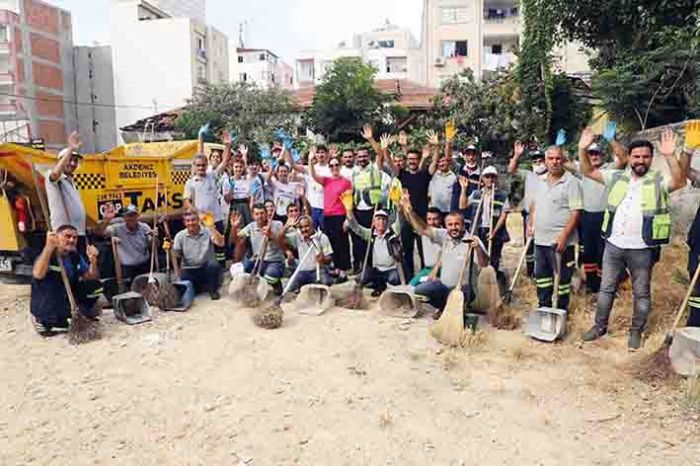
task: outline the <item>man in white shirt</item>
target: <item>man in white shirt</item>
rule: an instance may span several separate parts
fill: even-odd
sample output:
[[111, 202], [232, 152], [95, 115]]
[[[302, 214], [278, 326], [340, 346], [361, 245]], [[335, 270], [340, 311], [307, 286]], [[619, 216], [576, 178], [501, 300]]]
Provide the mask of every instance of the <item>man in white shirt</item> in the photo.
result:
[[[314, 228], [319, 230], [323, 229], [324, 209], [324, 203], [323, 186], [316, 182], [305, 166], [295, 163], [290, 154], [286, 152], [287, 161], [294, 170], [300, 173], [304, 174], [307, 186], [306, 191], [306, 196], [311, 207], [311, 214]], [[314, 148], [317, 162], [314, 167], [316, 175], [320, 177], [331, 177], [331, 172], [328, 163], [328, 151], [325, 145], [319, 145]]]
[[430, 207], [434, 207], [440, 210], [443, 216], [451, 212], [451, 204], [454, 184], [458, 182], [457, 177], [451, 170], [451, 161], [447, 155], [439, 158], [437, 165], [437, 169], [431, 179], [429, 186]]
[[650, 286], [653, 266], [658, 257], [660, 246], [669, 242], [671, 231], [671, 222], [668, 199], [670, 193], [685, 186], [685, 179], [680, 165], [675, 155], [677, 138], [670, 129], [662, 134], [661, 152], [667, 163], [670, 171], [670, 178], [650, 168], [655, 150], [653, 144], [645, 140], [634, 141], [629, 148], [629, 167], [625, 170], [602, 170], [593, 166], [588, 155], [587, 150], [595, 136], [589, 128], [583, 132], [579, 142], [579, 153], [582, 174], [606, 186], [608, 194], [602, 229], [606, 242], [603, 260], [603, 274], [598, 298], [595, 322], [592, 328], [583, 335], [583, 341], [593, 341], [605, 335], [617, 288], [617, 279], [621, 271], [626, 268], [632, 276], [634, 310], [628, 345], [629, 350], [636, 350], [641, 347], [643, 334], [651, 308]]

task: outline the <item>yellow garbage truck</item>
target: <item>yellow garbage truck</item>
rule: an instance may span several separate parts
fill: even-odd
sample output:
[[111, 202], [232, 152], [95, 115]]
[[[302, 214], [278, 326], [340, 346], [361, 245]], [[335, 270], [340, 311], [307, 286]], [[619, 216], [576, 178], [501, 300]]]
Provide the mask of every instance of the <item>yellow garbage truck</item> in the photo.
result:
[[[183, 205], [183, 191], [185, 183], [190, 176], [192, 160], [197, 151], [197, 141], [173, 141], [175, 142], [137, 143], [123, 145], [101, 154], [85, 155], [78, 169], [74, 174], [74, 181], [80, 192], [87, 215], [88, 230], [95, 227], [103, 215], [106, 204], [112, 203], [117, 207], [134, 204], [145, 217], [152, 217], [155, 212], [176, 215]], [[0, 144], [0, 275], [30, 276], [33, 260], [42, 248], [47, 228], [47, 222], [42, 213], [32, 178], [32, 165], [36, 168], [42, 193], [45, 174], [57, 163], [57, 155], [14, 144]], [[160, 191], [156, 200], [156, 183], [161, 185]]]

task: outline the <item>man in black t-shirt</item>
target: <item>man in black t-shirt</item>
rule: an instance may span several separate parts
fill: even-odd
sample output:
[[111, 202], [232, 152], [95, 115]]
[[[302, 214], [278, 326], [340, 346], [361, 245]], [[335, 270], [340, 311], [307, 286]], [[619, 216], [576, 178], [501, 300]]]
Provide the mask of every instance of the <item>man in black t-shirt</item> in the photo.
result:
[[[700, 205], [698, 207], [695, 218], [688, 234], [687, 243], [690, 248], [688, 259], [688, 270], [691, 281], [700, 262]], [[700, 279], [695, 285], [693, 292], [689, 300], [689, 316], [686, 326], [691, 327], [700, 327]], [[700, 172], [692, 167], [692, 158], [695, 151], [684, 151], [680, 159], [681, 168], [683, 169], [688, 179], [697, 187], [700, 183]]]

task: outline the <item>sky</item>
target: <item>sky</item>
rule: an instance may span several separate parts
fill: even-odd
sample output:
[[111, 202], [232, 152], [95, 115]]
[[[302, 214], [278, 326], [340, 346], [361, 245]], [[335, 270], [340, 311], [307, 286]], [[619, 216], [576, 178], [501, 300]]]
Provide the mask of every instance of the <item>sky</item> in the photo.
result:
[[[382, 25], [386, 19], [399, 26], [411, 29], [416, 39], [419, 40], [421, 24], [422, 0], [207, 0], [207, 22], [228, 35], [231, 42], [238, 43], [239, 23], [247, 23], [246, 47], [269, 49], [291, 64], [301, 50], [333, 47], [343, 40], [350, 40], [353, 34], [373, 29]], [[109, 43], [110, 0], [44, 0], [72, 12], [75, 45], [92, 45], [94, 41], [104, 45]]]

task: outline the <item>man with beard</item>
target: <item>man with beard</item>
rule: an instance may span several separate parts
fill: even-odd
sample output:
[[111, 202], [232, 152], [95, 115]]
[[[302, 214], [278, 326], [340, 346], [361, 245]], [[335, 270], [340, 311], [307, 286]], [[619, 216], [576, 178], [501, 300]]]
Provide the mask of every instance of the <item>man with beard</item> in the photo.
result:
[[451, 212], [451, 203], [453, 191], [453, 187], [455, 183], [459, 184], [457, 177], [451, 169], [452, 159], [446, 154], [437, 160], [437, 168], [431, 180], [429, 187], [430, 206], [439, 209], [442, 214], [445, 215]]
[[[544, 153], [538, 149], [532, 150], [529, 154], [532, 166], [530, 170], [518, 169], [519, 162], [522, 156], [525, 152], [525, 145], [519, 141], [515, 141], [513, 155], [509, 163], [508, 173], [516, 179], [518, 178], [524, 180], [524, 194], [521, 213], [523, 220], [524, 236], [527, 237], [527, 226], [529, 222], [530, 208], [534, 200], [534, 196], [541, 181], [540, 177], [544, 175], [547, 170]], [[526, 272], [529, 278], [534, 276], [535, 258], [535, 251], [534, 242], [531, 242], [526, 253]]]
[[355, 162], [356, 154], [354, 150], [350, 148], [347, 148], [342, 151], [341, 156], [341, 176], [345, 178], [350, 180], [352, 177], [353, 170], [355, 166]]
[[564, 170], [564, 156], [561, 148], [557, 146], [550, 146], [545, 153], [545, 161], [547, 168], [547, 174], [542, 176], [542, 182], [538, 185], [533, 204], [531, 205], [528, 233], [534, 237], [535, 251], [535, 275], [539, 307], [552, 307], [554, 287], [554, 274], [559, 273], [559, 282], [557, 292], [559, 309], [568, 310], [570, 295], [571, 281], [575, 265], [575, 255], [574, 246], [578, 240], [577, 228], [582, 207], [582, 194], [579, 180]]
[[592, 130], [588, 127], [582, 134], [579, 143], [581, 174], [607, 186], [607, 204], [601, 231], [606, 240], [603, 262], [603, 271], [594, 326], [582, 336], [584, 341], [593, 341], [605, 335], [617, 288], [617, 279], [621, 271], [626, 268], [631, 273], [634, 299], [634, 311], [628, 344], [628, 348], [633, 351], [641, 347], [644, 331], [651, 308], [650, 286], [653, 265], [658, 257], [660, 246], [669, 242], [671, 230], [671, 221], [668, 203], [669, 193], [685, 186], [685, 178], [681, 166], [675, 156], [677, 137], [670, 129], [663, 132], [660, 150], [670, 170], [670, 178], [650, 168], [654, 153], [654, 147], [651, 142], [644, 140], [634, 141], [629, 147], [629, 167], [625, 170], [601, 170], [594, 167], [589, 158], [587, 150], [594, 138]]

